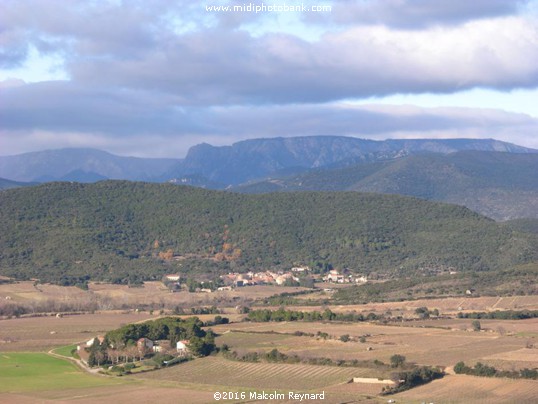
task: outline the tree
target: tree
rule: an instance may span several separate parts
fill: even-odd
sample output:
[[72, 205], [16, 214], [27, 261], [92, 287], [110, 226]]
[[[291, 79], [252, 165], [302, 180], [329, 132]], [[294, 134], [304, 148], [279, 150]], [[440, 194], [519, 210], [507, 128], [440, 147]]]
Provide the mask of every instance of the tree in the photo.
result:
[[480, 331], [481, 329], [481, 324], [479, 320], [473, 320], [472, 322], [472, 326], [474, 331]]
[[193, 355], [198, 356], [208, 356], [212, 352], [216, 350], [215, 339], [215, 334], [210, 330], [203, 336], [197, 335], [193, 335], [189, 337], [189, 342], [188, 346], [189, 350]]
[[396, 354], [392, 356], [391, 356], [390, 360], [391, 362], [391, 366], [394, 367], [402, 367], [406, 360], [406, 357], [402, 355]]
[[430, 315], [429, 311], [427, 307], [420, 307], [416, 309], [415, 312], [421, 319], [426, 319], [430, 317]]
[[454, 372], [457, 374], [465, 373], [466, 369], [468, 369], [463, 361], [459, 361], [454, 367]]

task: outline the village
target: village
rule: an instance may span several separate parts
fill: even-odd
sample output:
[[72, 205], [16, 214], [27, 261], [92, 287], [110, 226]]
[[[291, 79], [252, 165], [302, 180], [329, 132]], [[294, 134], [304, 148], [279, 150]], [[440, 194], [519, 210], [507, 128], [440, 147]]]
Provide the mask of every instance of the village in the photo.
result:
[[[210, 293], [216, 290], [221, 291], [231, 290], [235, 288], [260, 285], [293, 286], [297, 286], [314, 287], [314, 283], [337, 284], [363, 284], [368, 282], [367, 277], [363, 275], [351, 274], [349, 270], [341, 271], [334, 269], [324, 275], [312, 273], [311, 267], [305, 266], [296, 266], [287, 271], [267, 271], [239, 273], [232, 272], [220, 276], [218, 284], [214, 282], [202, 281], [197, 281], [198, 287], [188, 289], [192, 292]], [[185, 284], [183, 275], [177, 273], [164, 275], [163, 281], [173, 293], [182, 290], [181, 284]]]

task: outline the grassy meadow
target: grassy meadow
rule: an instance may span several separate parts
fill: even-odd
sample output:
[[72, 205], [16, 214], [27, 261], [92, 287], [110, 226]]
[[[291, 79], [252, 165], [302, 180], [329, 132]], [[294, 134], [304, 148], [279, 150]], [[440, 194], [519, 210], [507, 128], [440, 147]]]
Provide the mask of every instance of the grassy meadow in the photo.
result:
[[115, 384], [124, 383], [120, 380], [94, 376], [86, 374], [74, 364], [68, 361], [53, 357], [44, 353], [20, 353], [11, 352], [0, 354], [0, 393], [15, 393], [35, 391], [75, 389], [83, 388], [116, 385]]

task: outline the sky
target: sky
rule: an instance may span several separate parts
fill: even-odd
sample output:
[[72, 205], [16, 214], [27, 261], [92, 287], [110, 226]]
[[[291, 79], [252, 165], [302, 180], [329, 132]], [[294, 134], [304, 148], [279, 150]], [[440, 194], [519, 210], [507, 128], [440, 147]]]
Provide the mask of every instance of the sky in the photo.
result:
[[380, 140], [390, 138], [494, 138], [538, 149], [538, 0], [281, 0], [254, 1], [200, 0], [1, 0], [0, 5], [0, 156], [67, 147], [92, 147], [118, 154], [145, 157], [184, 157], [190, 147], [203, 142], [225, 146], [248, 138], [323, 135], [341, 135]]

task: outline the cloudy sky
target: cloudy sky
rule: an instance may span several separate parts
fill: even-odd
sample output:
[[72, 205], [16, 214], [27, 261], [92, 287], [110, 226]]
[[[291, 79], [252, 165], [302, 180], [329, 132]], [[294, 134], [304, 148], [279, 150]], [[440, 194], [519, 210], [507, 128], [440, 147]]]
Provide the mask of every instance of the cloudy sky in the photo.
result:
[[[200, 142], [223, 145], [247, 138], [310, 135], [343, 135], [375, 139], [468, 137], [499, 139], [538, 149], [538, 0], [268, 0], [264, 1], [180, 0], [1, 0], [0, 5], [0, 155], [66, 147], [94, 147], [122, 155], [161, 157], [183, 157], [189, 147]], [[214, 10], [215, 6], [231, 6], [230, 11]], [[298, 8], [298, 12], [285, 10], [283, 6]], [[255, 7], [267, 6], [256, 14]]]

